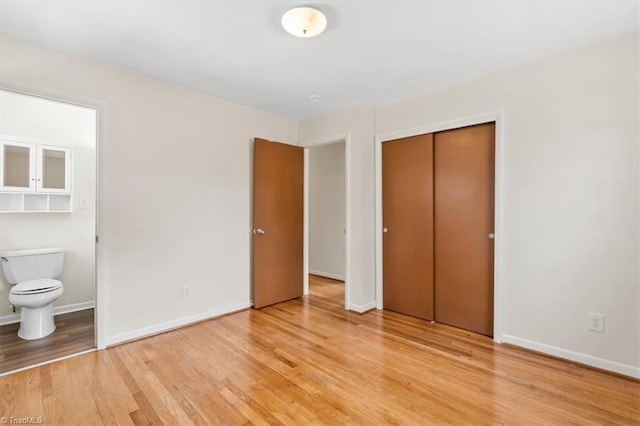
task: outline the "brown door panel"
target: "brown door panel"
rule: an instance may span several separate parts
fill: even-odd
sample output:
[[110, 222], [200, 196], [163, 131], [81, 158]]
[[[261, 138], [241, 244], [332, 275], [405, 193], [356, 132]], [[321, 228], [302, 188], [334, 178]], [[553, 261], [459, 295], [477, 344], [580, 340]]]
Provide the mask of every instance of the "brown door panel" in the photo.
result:
[[[254, 144], [253, 231], [253, 295], [254, 307], [258, 308], [302, 296], [303, 288], [303, 210], [304, 148], [256, 138]], [[255, 232], [258, 228], [264, 230], [264, 234]]]
[[427, 134], [382, 143], [382, 169], [383, 225], [388, 231], [383, 233], [383, 306], [387, 309], [429, 320], [433, 319], [433, 161], [433, 134]]
[[434, 138], [435, 182], [435, 313], [436, 321], [491, 336], [493, 332], [494, 241], [488, 237], [494, 230], [494, 153], [495, 123], [491, 123], [436, 133]]

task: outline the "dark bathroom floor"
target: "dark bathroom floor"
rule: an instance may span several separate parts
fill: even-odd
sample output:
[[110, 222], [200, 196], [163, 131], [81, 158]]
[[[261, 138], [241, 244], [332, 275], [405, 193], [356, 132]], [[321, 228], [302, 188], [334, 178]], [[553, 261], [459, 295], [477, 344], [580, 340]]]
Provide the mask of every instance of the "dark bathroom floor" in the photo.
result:
[[0, 326], [0, 373], [3, 373], [94, 348], [94, 308], [55, 316], [56, 331], [45, 338], [34, 340], [24, 340], [18, 337], [19, 323]]

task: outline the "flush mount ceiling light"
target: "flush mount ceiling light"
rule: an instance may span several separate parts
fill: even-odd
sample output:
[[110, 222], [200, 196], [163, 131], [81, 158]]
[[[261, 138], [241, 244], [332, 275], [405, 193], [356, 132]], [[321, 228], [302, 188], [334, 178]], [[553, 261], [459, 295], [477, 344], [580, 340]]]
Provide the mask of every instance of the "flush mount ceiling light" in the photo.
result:
[[310, 7], [298, 7], [289, 10], [282, 16], [282, 25], [287, 32], [296, 37], [313, 37], [322, 33], [326, 28], [327, 24], [327, 20], [324, 14], [318, 10]]

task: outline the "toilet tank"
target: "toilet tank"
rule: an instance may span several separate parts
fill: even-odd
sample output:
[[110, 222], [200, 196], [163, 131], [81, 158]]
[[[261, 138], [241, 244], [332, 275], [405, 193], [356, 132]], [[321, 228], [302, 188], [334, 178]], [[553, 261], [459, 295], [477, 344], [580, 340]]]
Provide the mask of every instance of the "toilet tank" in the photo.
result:
[[2, 264], [4, 275], [8, 283], [13, 285], [24, 281], [47, 278], [56, 279], [61, 275], [63, 266], [64, 252], [64, 248], [48, 248], [44, 249], [37, 249], [5, 252], [1, 254], [2, 258]]

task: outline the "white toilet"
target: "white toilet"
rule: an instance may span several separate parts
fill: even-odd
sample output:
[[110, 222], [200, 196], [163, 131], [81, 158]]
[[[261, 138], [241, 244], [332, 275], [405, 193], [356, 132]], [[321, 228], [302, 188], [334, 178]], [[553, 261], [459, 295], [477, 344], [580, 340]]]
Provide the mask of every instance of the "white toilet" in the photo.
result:
[[1, 255], [4, 275], [8, 283], [13, 286], [10, 291], [9, 302], [17, 307], [21, 307], [21, 322], [18, 334], [22, 339], [31, 340], [42, 338], [52, 333], [55, 329], [52, 304], [63, 294], [63, 287], [61, 282], [55, 279], [61, 275], [63, 266], [64, 254], [64, 248], [49, 248], [6, 252]]

